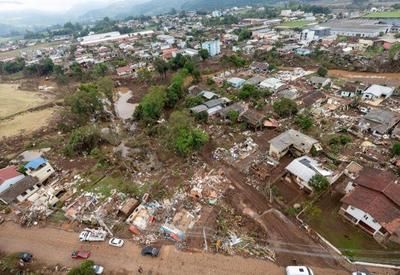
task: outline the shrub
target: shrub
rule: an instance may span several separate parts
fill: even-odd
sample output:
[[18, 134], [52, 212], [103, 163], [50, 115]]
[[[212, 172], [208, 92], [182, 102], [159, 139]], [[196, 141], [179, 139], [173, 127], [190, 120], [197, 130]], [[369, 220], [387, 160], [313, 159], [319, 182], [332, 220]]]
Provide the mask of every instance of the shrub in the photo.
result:
[[285, 98], [283, 98], [279, 100], [275, 102], [274, 101], [273, 108], [274, 112], [280, 116], [281, 117], [289, 117], [297, 113], [298, 110], [296, 102], [295, 102], [292, 100]]
[[315, 174], [309, 181], [308, 184], [317, 192], [321, 192], [327, 189], [329, 185], [329, 182], [327, 178], [319, 174]]
[[395, 156], [399, 156], [400, 154], [400, 143], [395, 143], [392, 148], [392, 154]]
[[101, 139], [99, 130], [93, 126], [89, 126], [85, 127], [82, 127], [74, 130], [71, 134], [69, 138], [68, 142], [64, 148], [64, 153], [68, 156], [72, 156], [86, 153], [88, 154], [99, 144]]
[[310, 129], [313, 125], [314, 122], [313, 122], [312, 118], [308, 115], [300, 115], [296, 118], [295, 122], [301, 129], [306, 130]]

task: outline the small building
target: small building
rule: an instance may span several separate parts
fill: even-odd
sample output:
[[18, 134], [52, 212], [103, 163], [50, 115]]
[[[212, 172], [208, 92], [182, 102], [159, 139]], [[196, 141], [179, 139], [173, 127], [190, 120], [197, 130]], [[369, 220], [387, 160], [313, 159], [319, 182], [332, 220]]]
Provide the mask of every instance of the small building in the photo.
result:
[[315, 139], [304, 134], [294, 129], [290, 129], [285, 132], [270, 140], [269, 142], [270, 146], [269, 151], [269, 155], [274, 158], [279, 159], [286, 155], [289, 151], [294, 155], [298, 156], [310, 153], [311, 149], [313, 148], [317, 151], [323, 150], [320, 143]]
[[244, 112], [241, 113], [239, 117], [239, 121], [247, 123], [247, 125], [248, 125], [256, 130], [261, 129], [262, 129], [265, 116], [253, 110], [252, 110], [249, 109]]
[[25, 177], [23, 174], [17, 171], [18, 168], [15, 166], [9, 166], [4, 168], [0, 169], [0, 193], [4, 192], [6, 190], [19, 181]]
[[203, 42], [201, 45], [201, 48], [204, 49], [208, 50], [210, 56], [212, 57], [220, 54], [221, 51], [220, 46], [221, 43], [219, 39], [215, 40]]
[[331, 79], [329, 78], [322, 77], [316, 76], [309, 78], [309, 83], [315, 87], [316, 88], [322, 88], [331, 84]]
[[133, 71], [131, 66], [129, 65], [122, 67], [116, 69], [117, 73], [117, 75], [121, 77], [130, 75], [132, 72]]
[[354, 182], [355, 187], [341, 199], [342, 205], [338, 213], [348, 220], [373, 236], [377, 241], [382, 242], [389, 240], [400, 243], [400, 186], [397, 182], [397, 176], [388, 171], [379, 170], [374, 168], [364, 168]]
[[394, 88], [392, 87], [388, 87], [380, 85], [375, 84], [373, 85], [372, 85], [362, 93], [362, 99], [365, 100], [370, 100], [372, 101], [380, 99], [385, 99], [389, 97], [393, 94], [394, 90]]
[[400, 119], [400, 114], [389, 110], [379, 109], [372, 109], [362, 118], [360, 120], [358, 124], [358, 128], [362, 131], [366, 132], [366, 131], [370, 132], [374, 135], [380, 136], [386, 134], [391, 134], [391, 133], [395, 126], [399, 123]]
[[38, 178], [40, 183], [42, 183], [48, 179], [51, 175], [55, 173], [55, 171], [53, 168], [45, 158], [39, 157], [29, 162], [24, 166], [28, 175]]
[[124, 216], [124, 217], [128, 217], [139, 205], [139, 201], [137, 199], [133, 198], [128, 198], [120, 205], [119, 209], [118, 214]]
[[333, 175], [335, 174], [331, 171], [323, 167], [319, 162], [314, 159], [307, 156], [303, 156], [294, 160], [285, 168], [291, 175], [295, 177], [296, 182], [302, 189], [304, 188], [312, 192], [313, 188], [308, 184], [311, 178], [317, 175], [321, 175], [327, 178], [331, 185], [334, 180]]
[[236, 77], [232, 77], [227, 80], [228, 84], [235, 88], [241, 88], [244, 84], [247, 81], [241, 78]]
[[245, 84], [247, 84], [255, 86], [259, 85], [264, 79], [265, 81], [265, 78], [260, 76], [253, 76], [253, 77], [247, 80], [246, 80]]
[[214, 93], [215, 92], [207, 91], [203, 91], [199, 93], [198, 96], [200, 96], [207, 100], [210, 100], [215, 99], [219, 97], [220, 96]]
[[276, 91], [285, 85], [280, 79], [274, 78], [267, 78], [259, 84], [259, 86], [260, 88], [269, 89], [273, 91]]
[[219, 115], [223, 118], [228, 118], [229, 114], [233, 111], [238, 113], [239, 115], [243, 112], [245, 111], [245, 107], [242, 105], [238, 103], [234, 103], [234, 104], [228, 106], [224, 108], [219, 111]]
[[35, 177], [29, 176], [23, 178], [14, 184], [12, 184], [9, 188], [4, 191], [0, 193], [0, 200], [6, 204], [9, 204], [14, 202], [16, 203], [25, 201], [26, 199], [38, 190], [39, 190], [40, 186], [39, 180]]
[[268, 70], [269, 64], [264, 62], [259, 62], [255, 61], [251, 63], [250, 68], [252, 70], [257, 73], [263, 73], [268, 72]]

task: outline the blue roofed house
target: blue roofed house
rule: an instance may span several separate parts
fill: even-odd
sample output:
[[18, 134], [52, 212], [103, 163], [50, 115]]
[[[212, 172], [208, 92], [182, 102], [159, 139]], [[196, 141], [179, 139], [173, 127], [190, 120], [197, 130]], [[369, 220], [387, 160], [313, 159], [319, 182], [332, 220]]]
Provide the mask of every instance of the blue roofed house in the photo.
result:
[[25, 165], [26, 173], [31, 176], [33, 177], [37, 177], [38, 178], [40, 183], [42, 183], [48, 179], [51, 175], [55, 173], [55, 171], [53, 167], [49, 164], [48, 160], [45, 159], [41, 157], [37, 157], [39, 158], [34, 159], [26, 164]]

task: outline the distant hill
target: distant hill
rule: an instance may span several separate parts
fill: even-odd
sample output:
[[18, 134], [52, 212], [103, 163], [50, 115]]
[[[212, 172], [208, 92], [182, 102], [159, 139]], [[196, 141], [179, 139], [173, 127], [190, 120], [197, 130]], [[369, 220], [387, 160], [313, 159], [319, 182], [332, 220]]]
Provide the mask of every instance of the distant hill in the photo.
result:
[[181, 8], [185, 10], [213, 10], [218, 9], [229, 8], [237, 6], [253, 5], [260, 4], [270, 4], [278, 2], [278, 0], [223, 0], [213, 1], [207, 0], [188, 0]]

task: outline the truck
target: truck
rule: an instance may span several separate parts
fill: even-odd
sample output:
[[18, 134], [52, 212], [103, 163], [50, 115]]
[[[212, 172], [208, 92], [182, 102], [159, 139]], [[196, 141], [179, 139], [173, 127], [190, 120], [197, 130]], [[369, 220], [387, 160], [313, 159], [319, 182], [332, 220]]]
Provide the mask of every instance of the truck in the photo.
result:
[[107, 236], [107, 232], [100, 228], [98, 229], [94, 229], [86, 228], [80, 233], [79, 238], [79, 239], [82, 243], [83, 242], [87, 241], [88, 242], [105, 241]]

